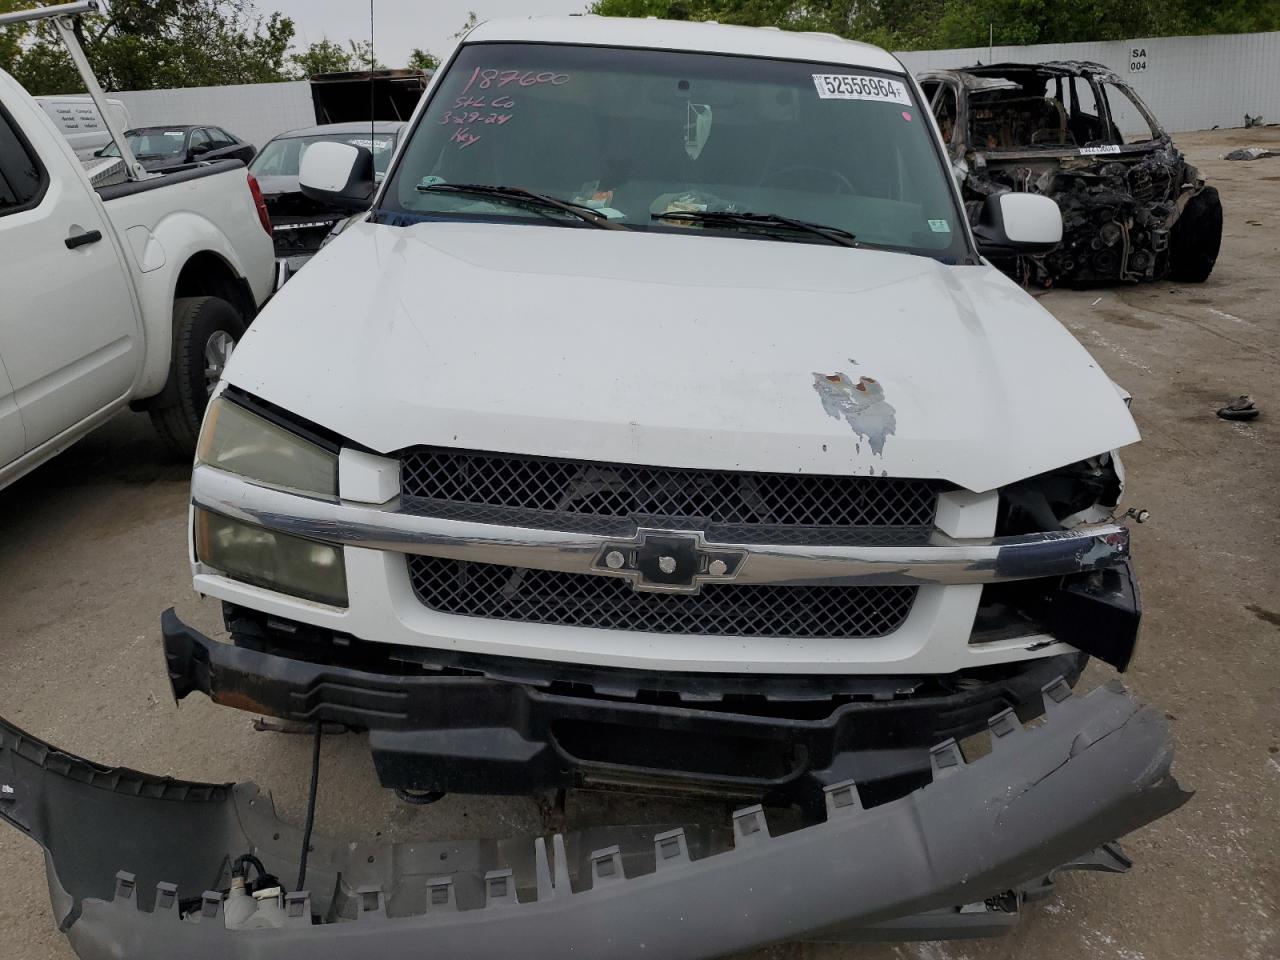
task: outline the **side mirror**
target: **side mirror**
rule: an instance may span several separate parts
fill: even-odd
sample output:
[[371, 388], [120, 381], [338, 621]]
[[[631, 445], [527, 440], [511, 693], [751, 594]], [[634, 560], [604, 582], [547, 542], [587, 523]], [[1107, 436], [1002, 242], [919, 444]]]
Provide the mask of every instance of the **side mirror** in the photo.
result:
[[210, 144], [206, 143], [201, 143], [190, 146], [189, 153], [190, 156], [195, 157], [207, 153], [210, 149]]
[[369, 207], [375, 185], [373, 154], [369, 149], [345, 143], [319, 142], [308, 147], [302, 155], [299, 176], [300, 189], [308, 197], [340, 208], [355, 211], [365, 210]]
[[972, 228], [980, 253], [989, 258], [1008, 258], [1025, 255], [1038, 255], [1050, 252], [1061, 242], [1063, 231], [1061, 213], [1055, 201], [1042, 195], [1025, 193], [1005, 192], [988, 196], [984, 202], [978, 223]]

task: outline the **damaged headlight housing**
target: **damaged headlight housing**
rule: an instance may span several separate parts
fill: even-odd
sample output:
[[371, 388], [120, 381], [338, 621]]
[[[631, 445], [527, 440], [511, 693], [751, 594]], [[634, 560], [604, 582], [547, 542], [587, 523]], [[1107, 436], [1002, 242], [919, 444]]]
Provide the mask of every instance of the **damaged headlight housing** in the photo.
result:
[[[325, 604], [347, 606], [348, 598], [343, 547], [273, 531], [196, 506], [193, 514], [195, 559], [235, 580]], [[217, 468], [260, 484], [323, 496], [336, 497], [338, 489], [338, 452], [315, 443], [221, 395], [210, 403], [197, 447], [196, 464]]]
[[330, 496], [337, 496], [338, 454], [308, 440], [222, 396], [211, 401], [203, 425], [196, 453], [196, 463], [210, 466], [273, 486]]
[[1112, 451], [1008, 485], [1001, 490], [997, 537], [1072, 528], [1082, 523], [1100, 523], [1112, 515], [1120, 500], [1124, 483], [1123, 467], [1117, 454]]
[[[1013, 640], [1030, 635], [1047, 634], [1125, 671], [1133, 653], [1141, 611], [1137, 587], [1130, 566], [1122, 561], [1106, 569], [1071, 575], [984, 584], [970, 644], [983, 644]], [[1114, 515], [1124, 488], [1124, 470], [1118, 455], [1112, 451], [1002, 487], [995, 535], [1012, 536], [1068, 530], [1083, 524], [1104, 522]]]

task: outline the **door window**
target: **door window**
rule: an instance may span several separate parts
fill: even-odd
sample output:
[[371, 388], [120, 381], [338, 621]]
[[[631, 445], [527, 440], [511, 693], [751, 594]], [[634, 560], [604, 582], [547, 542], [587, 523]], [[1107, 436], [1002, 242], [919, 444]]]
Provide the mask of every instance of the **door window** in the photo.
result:
[[219, 128], [206, 128], [210, 139], [212, 149], [220, 149], [235, 146], [235, 141], [231, 136]]
[[24, 210], [36, 205], [42, 196], [47, 184], [47, 178], [35, 155], [18, 132], [7, 113], [0, 107], [0, 216]]
[[189, 151], [191, 156], [197, 156], [209, 150], [211, 146], [210, 138], [207, 132], [203, 129], [197, 129], [192, 131], [190, 139]]

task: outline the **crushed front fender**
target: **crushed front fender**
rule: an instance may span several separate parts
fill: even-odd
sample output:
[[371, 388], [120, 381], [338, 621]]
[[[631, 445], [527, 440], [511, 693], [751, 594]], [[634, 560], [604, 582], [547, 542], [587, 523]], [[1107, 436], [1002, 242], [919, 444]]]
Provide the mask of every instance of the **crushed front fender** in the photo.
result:
[[853, 782], [828, 787], [826, 821], [774, 837], [759, 806], [736, 812], [719, 845], [710, 827], [675, 828], [640, 837], [634, 828], [601, 828], [563, 837], [469, 843], [363, 844], [314, 839], [306, 891], [287, 894], [279, 924], [263, 929], [228, 929], [222, 896], [234, 858], [253, 852], [276, 877], [296, 876], [300, 831], [277, 819], [269, 799], [250, 784], [194, 784], [103, 766], [63, 753], [0, 720], [0, 816], [44, 847], [55, 918], [81, 958], [180, 957], [196, 960], [443, 956], [466, 958], [699, 958], [797, 939], [873, 939], [927, 929], [930, 938], [963, 932], [959, 904], [990, 915], [1002, 899], [1036, 887], [1065, 865], [1109, 868], [1089, 852], [1178, 808], [1188, 797], [1170, 774], [1172, 748], [1163, 714], [1138, 704], [1116, 683], [1077, 698], [1061, 681], [1045, 687], [1046, 718], [1039, 726], [1024, 728], [1008, 710], [991, 719], [992, 752], [969, 764], [951, 740], [933, 749], [934, 782], [900, 799], [864, 810]]

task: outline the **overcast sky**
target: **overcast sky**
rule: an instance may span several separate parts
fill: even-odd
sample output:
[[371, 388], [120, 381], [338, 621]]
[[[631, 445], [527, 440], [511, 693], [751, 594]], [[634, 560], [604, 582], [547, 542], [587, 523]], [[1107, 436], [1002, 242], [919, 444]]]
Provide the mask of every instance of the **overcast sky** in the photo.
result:
[[[466, 20], [469, 11], [474, 10], [481, 21], [500, 17], [576, 13], [586, 9], [588, 0], [374, 0], [376, 56], [389, 67], [403, 67], [412, 48], [421, 47], [442, 58], [454, 42], [452, 37]], [[302, 48], [325, 37], [332, 41], [345, 43], [348, 39], [366, 39], [369, 34], [369, 0], [254, 0], [259, 11], [267, 15], [275, 9], [292, 18], [296, 25], [296, 47]]]

